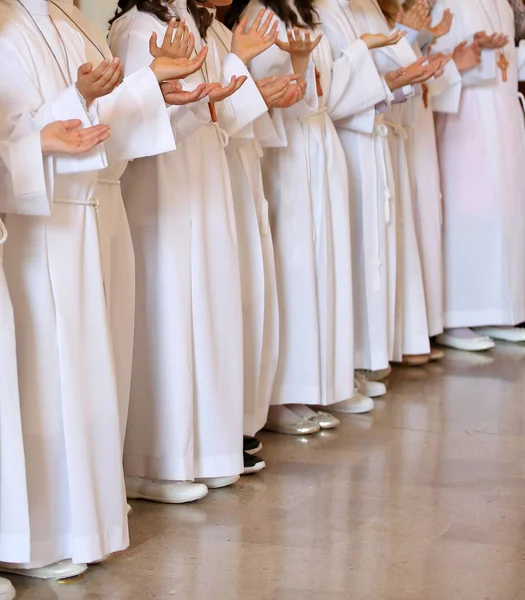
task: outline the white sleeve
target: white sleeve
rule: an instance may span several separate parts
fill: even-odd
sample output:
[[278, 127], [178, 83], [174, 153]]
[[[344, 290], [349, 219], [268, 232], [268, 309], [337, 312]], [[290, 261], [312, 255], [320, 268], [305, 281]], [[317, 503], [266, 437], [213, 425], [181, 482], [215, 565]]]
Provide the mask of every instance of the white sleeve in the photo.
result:
[[0, 213], [8, 213], [26, 215], [49, 216], [51, 212], [53, 193], [53, 162], [51, 158], [44, 158], [42, 154], [40, 132], [35, 131], [13, 142], [5, 141], [0, 142], [0, 176], [2, 183], [2, 192], [0, 196]]
[[445, 67], [443, 75], [437, 79], [433, 78], [428, 83], [432, 107], [435, 112], [439, 112], [455, 114], [459, 111], [462, 87], [462, 78], [454, 62], [450, 61]]
[[100, 122], [111, 125], [111, 136], [105, 144], [109, 162], [126, 161], [142, 157], [156, 155], [175, 150], [175, 142], [170, 120], [158, 82], [152, 70], [148, 66], [126, 77], [122, 83], [110, 94], [96, 101], [96, 107]]
[[525, 40], [521, 40], [517, 49], [517, 55], [518, 77], [518, 81], [525, 81]]

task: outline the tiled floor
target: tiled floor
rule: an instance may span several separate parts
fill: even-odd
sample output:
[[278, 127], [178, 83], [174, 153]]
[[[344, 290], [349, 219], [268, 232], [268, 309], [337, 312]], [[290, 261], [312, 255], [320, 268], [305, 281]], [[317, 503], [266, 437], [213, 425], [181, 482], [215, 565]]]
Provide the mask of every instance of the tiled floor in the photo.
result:
[[264, 433], [264, 455], [269, 467], [262, 475], [245, 478], [233, 489], [214, 492], [198, 505], [166, 506], [136, 502], [131, 520], [132, 549], [90, 570], [80, 580], [67, 584], [50, 584], [14, 579], [21, 600], [140, 600], [144, 599], [175, 600], [525, 600], [525, 347], [500, 345], [492, 355], [473, 356], [450, 352], [444, 362], [419, 370], [396, 370], [390, 378], [391, 391], [372, 416], [344, 417], [341, 429], [305, 440]]

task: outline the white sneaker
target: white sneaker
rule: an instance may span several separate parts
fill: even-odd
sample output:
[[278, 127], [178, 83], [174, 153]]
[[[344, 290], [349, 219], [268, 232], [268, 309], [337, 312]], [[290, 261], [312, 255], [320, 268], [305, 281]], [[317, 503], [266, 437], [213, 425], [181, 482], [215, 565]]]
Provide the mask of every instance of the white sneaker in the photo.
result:
[[0, 600], [13, 600], [16, 595], [15, 590], [10, 581], [4, 578], [0, 578]]
[[198, 483], [204, 484], [210, 489], [217, 489], [229, 486], [235, 483], [240, 479], [240, 474], [235, 476], [226, 477], [206, 478], [195, 479]]
[[438, 344], [459, 350], [474, 352], [490, 350], [496, 346], [494, 340], [489, 337], [481, 336], [473, 338], [464, 337], [457, 337], [447, 333], [443, 333], [436, 338]]
[[374, 402], [371, 398], [365, 396], [360, 393], [356, 393], [352, 399], [337, 403], [328, 407], [329, 410], [334, 412], [350, 414], [364, 414], [373, 411], [375, 407]]
[[518, 327], [486, 327], [482, 328], [476, 328], [475, 331], [481, 335], [489, 337], [496, 340], [518, 343], [525, 342], [525, 329]]
[[375, 381], [369, 381], [366, 376], [360, 374], [356, 374], [356, 379], [358, 386], [359, 391], [365, 396], [370, 398], [374, 398], [382, 396], [387, 393], [387, 389], [386, 385], [381, 382]]
[[390, 365], [386, 368], [381, 370], [376, 371], [364, 370], [360, 370], [360, 373], [364, 375], [368, 381], [381, 381], [385, 379], [390, 375], [392, 371], [392, 367]]
[[86, 564], [74, 564], [69, 560], [64, 560], [53, 564], [39, 568], [27, 569], [21, 569], [16, 564], [4, 563], [0, 563], [0, 572], [10, 573], [12, 574], [46, 580], [61, 580], [76, 577], [80, 575], [86, 571], [88, 567]]
[[126, 476], [125, 479], [127, 495], [128, 499], [140, 499], [169, 504], [180, 504], [197, 501], [205, 497], [208, 493], [208, 488], [201, 483], [153, 480], [137, 477], [132, 477]]

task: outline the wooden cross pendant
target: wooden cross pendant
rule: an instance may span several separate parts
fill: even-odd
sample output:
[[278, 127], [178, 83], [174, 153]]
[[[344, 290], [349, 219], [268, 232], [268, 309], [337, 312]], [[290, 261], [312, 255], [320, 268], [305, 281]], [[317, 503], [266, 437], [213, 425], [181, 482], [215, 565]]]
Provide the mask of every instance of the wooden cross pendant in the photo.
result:
[[424, 105], [425, 109], [428, 109], [429, 105], [429, 89], [428, 85], [424, 84], [422, 84], [422, 98]]
[[215, 104], [214, 102], [208, 102], [210, 117], [212, 122], [215, 123], [217, 122], [217, 116]]
[[503, 51], [502, 53], [501, 51], [499, 59], [497, 63], [498, 68], [501, 70], [502, 74], [502, 78], [503, 82], [507, 82], [508, 80], [508, 69], [510, 65]]
[[318, 98], [323, 96], [323, 91], [321, 83], [321, 75], [319, 71], [315, 67], [315, 72], [316, 86]]

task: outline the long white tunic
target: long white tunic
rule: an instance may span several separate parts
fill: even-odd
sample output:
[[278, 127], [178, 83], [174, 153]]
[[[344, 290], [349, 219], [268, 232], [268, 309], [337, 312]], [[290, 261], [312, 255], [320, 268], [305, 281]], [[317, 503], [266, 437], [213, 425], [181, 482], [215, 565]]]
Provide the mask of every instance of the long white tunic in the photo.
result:
[[393, 178], [386, 129], [381, 115], [376, 115], [376, 104], [386, 101], [390, 96], [389, 91], [379, 75], [371, 54], [359, 39], [361, 26], [353, 7], [345, 0], [322, 0], [316, 4], [323, 33], [330, 44], [335, 59], [346, 56], [361, 46], [359, 69], [359, 89], [363, 96], [363, 105], [354, 114], [350, 113], [350, 102], [345, 108], [346, 112], [333, 117], [335, 125], [344, 149], [349, 172], [350, 186], [350, 217], [352, 228], [352, 255], [353, 259], [355, 351], [356, 368], [378, 370], [386, 368], [392, 358], [393, 330], [395, 317], [396, 263], [395, 207], [392, 202], [390, 189]]
[[[464, 74], [459, 110], [439, 114], [436, 122], [444, 201], [445, 287], [445, 324], [446, 328], [497, 325], [514, 325], [525, 320], [525, 189], [521, 176], [525, 162], [525, 135], [523, 117], [517, 91], [517, 62], [516, 51], [511, 42], [505, 49], [505, 56], [510, 64], [507, 83], [503, 81], [502, 74], [496, 65], [498, 52], [483, 50], [481, 66]], [[507, 0], [439, 0], [435, 9], [435, 19], [439, 19], [444, 9], [450, 8], [455, 15], [451, 32], [440, 40], [437, 49], [452, 48], [478, 31], [503, 32], [514, 40], [514, 24], [513, 13]]]
[[[35, 201], [30, 198], [17, 198], [12, 206], [1, 207], [12, 239], [4, 254], [5, 271], [14, 306], [21, 407], [27, 470], [30, 537], [25, 539], [25, 551], [3, 559], [23, 562], [28, 566], [41, 566], [70, 557], [74, 562], [92, 562], [128, 546], [127, 516], [121, 459], [121, 440], [115, 371], [105, 303], [101, 241], [104, 222], [95, 194], [99, 170], [108, 165], [102, 147], [76, 158], [59, 157], [54, 160], [55, 179], [52, 202]], [[7, 117], [1, 125], [3, 138], [20, 135], [58, 119], [80, 118], [86, 125], [90, 124], [74, 87], [65, 82], [74, 81], [78, 67], [88, 60], [81, 37], [55, 12], [56, 31], [49, 18], [50, 4], [43, 0], [24, 0], [62, 66], [63, 76], [35, 24], [17, 4], [3, 13], [0, 43], [3, 58], [0, 68], [2, 80], [16, 82], [0, 92], [0, 109]], [[120, 118], [132, 129], [155, 99], [164, 106], [154, 74], [149, 69], [122, 84], [114, 93], [94, 105], [90, 118], [106, 113], [114, 125], [112, 142], [106, 144], [107, 153], [120, 158], [132, 158]], [[119, 99], [122, 112], [115, 114], [114, 108]]]
[[[145, 96], [141, 102], [145, 107], [138, 119], [130, 122], [121, 97], [113, 103], [104, 100], [100, 120], [120, 129], [113, 134], [126, 140], [126, 155], [112, 156], [110, 146], [108, 158], [110, 165], [100, 174], [96, 192], [104, 225], [102, 236], [103, 272], [117, 379], [122, 440], [124, 440], [128, 414], [132, 364], [135, 311], [135, 262], [132, 239], [121, 193], [120, 180], [127, 166], [127, 161], [117, 159], [159, 154], [174, 149], [174, 141], [168, 117], [158, 96], [149, 103]], [[87, 20], [83, 13], [73, 5], [73, 0], [53, 0], [71, 19], [51, 6], [52, 13], [55, 19], [64, 20], [82, 36], [86, 51], [86, 59], [97, 66], [104, 58], [111, 59], [112, 55], [105, 37], [99, 29]], [[134, 93], [149, 92], [149, 86], [142, 90], [135, 88]], [[178, 109], [174, 108], [171, 115], [174, 120]]]
[[[393, 187], [397, 210], [397, 260], [396, 321], [394, 335], [393, 360], [400, 361], [404, 355], [426, 354], [430, 351], [429, 336], [422, 270], [417, 240], [406, 145], [408, 134], [403, 121], [406, 103], [391, 105], [386, 115], [386, 123], [389, 129], [390, 152], [395, 180]], [[373, 51], [380, 74], [385, 74], [402, 66], [407, 66], [416, 60], [416, 56], [406, 40], [401, 40], [397, 45]], [[355, 10], [359, 13], [363, 29], [361, 33], [369, 32], [389, 34], [390, 29], [378, 5], [376, 0], [354, 0]]]
[[[354, 353], [353, 342], [352, 273], [348, 175], [344, 152], [330, 117], [332, 111], [347, 110], [347, 105], [361, 102], [354, 77], [354, 60], [358, 50], [334, 62], [328, 41], [323, 39], [314, 52], [313, 61], [309, 68], [307, 97], [289, 110], [272, 109], [272, 119], [286, 137], [287, 147], [266, 150], [263, 160], [264, 183], [269, 203], [275, 249], [280, 311], [280, 356], [272, 404], [295, 404], [327, 405], [353, 397], [354, 392], [353, 373]], [[274, 75], [285, 75], [293, 72], [289, 55], [274, 46], [251, 62], [250, 69], [256, 79]], [[244, 14], [251, 23], [263, 5], [253, 0]], [[317, 98], [313, 63], [319, 72], [323, 95]], [[279, 22], [279, 37], [286, 40], [286, 25]]]
[[[273, 127], [270, 117], [265, 112], [258, 120], [231, 136], [226, 152], [231, 179], [237, 229], [241, 275], [243, 311], [244, 375], [244, 435], [255, 435], [266, 423], [277, 366], [279, 349], [279, 321], [277, 287], [273, 244], [268, 215], [268, 204], [264, 191], [260, 158], [263, 144], [270, 139]], [[209, 36], [215, 40], [219, 56], [224, 59], [231, 49], [232, 32], [215, 19], [209, 29]], [[273, 137], [276, 143], [282, 142], [274, 130]], [[262, 129], [265, 133], [263, 140]]]
[[[3, 245], [7, 240], [7, 230], [0, 219], [0, 560], [23, 561], [27, 559], [29, 532], [29, 514], [27, 494], [26, 465], [22, 429], [16, 358], [16, 348], [13, 311], [2, 264]], [[0, 176], [2, 183], [2, 206], [13, 205], [15, 198], [38, 202], [42, 201], [47, 202], [47, 185], [40, 143], [40, 133], [36, 132], [12, 143], [0, 142]]]
[[[172, 123], [179, 141], [175, 152], [131, 163], [123, 178], [123, 192], [136, 254], [138, 286], [135, 341], [130, 410], [126, 439], [124, 465], [126, 474], [168, 480], [189, 480], [200, 477], [228, 476], [242, 473], [243, 395], [242, 308], [240, 274], [234, 207], [225, 151], [226, 134], [210, 121], [207, 104], [187, 109], [180, 123]], [[113, 52], [124, 60], [126, 72], [130, 73], [150, 62], [149, 41], [152, 31], [164, 36], [167, 24], [134, 8], [116, 22], [111, 30], [110, 42]], [[253, 83], [248, 82], [229, 102], [229, 130], [241, 129], [267, 109]], [[190, 78], [188, 82], [212, 81], [247, 72], [240, 60], [230, 54], [220, 63], [214, 43], [210, 43], [209, 55], [204, 69]], [[179, 1], [178, 6], [196, 38], [196, 47], [203, 44], [191, 15]]]

